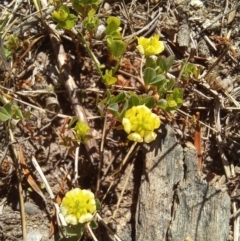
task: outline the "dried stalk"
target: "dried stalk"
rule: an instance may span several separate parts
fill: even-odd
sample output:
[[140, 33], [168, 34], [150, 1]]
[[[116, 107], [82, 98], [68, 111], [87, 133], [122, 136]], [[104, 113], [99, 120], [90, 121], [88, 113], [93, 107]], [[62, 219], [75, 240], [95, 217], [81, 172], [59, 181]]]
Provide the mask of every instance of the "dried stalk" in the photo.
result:
[[[70, 72], [69, 68], [67, 64], [67, 55], [61, 42], [59, 36], [56, 36], [56, 32], [55, 34], [51, 33], [54, 31], [49, 30], [50, 39], [51, 39], [52, 46], [57, 57], [59, 68], [61, 71], [61, 75], [63, 83], [64, 84], [68, 94], [73, 110], [75, 114], [78, 118], [78, 120], [88, 124], [88, 121], [84, 109], [80, 103], [79, 97], [77, 95], [75, 90], [78, 88]], [[93, 163], [95, 158], [99, 157], [98, 156], [97, 149], [97, 144], [95, 140], [94, 139], [90, 139], [85, 145], [86, 148], [90, 158]]]
[[[26, 223], [25, 214], [25, 210], [23, 196], [23, 190], [21, 182], [21, 174], [19, 164], [19, 155], [17, 150], [15, 146], [13, 145], [12, 144], [12, 148], [15, 159], [15, 165], [17, 177], [18, 187], [19, 196], [20, 208], [21, 215], [22, 229], [23, 241], [25, 241], [27, 240]], [[15, 142], [14, 134], [13, 133], [11, 129], [9, 129], [9, 131], [10, 139], [12, 143]]]

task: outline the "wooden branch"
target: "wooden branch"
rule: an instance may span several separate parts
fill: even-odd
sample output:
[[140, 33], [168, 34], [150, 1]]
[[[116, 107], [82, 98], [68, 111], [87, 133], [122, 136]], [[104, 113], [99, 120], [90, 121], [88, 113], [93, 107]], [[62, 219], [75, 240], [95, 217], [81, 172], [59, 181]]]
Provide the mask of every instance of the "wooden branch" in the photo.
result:
[[136, 235], [135, 240], [142, 241], [151, 241], [155, 240], [168, 241], [180, 241], [189, 240], [210, 241], [215, 240], [222, 241], [226, 241], [228, 236], [231, 204], [230, 198], [228, 194], [211, 186], [199, 176], [198, 171], [197, 154], [195, 149], [185, 148], [184, 150], [176, 140], [174, 131], [171, 127], [162, 125], [158, 133], [157, 139], [152, 143], [143, 145], [143, 156], [146, 161], [146, 167], [147, 177], [144, 173], [142, 177], [140, 188], [136, 214]]
[[[76, 89], [78, 88], [70, 72], [69, 65], [68, 67], [67, 60], [67, 55], [65, 51], [63, 46], [60, 41], [60, 38], [58, 37], [50, 30], [50, 37], [53, 48], [58, 61], [59, 67], [61, 71], [61, 75], [63, 82], [68, 94], [73, 110], [76, 116], [78, 117], [79, 121], [86, 122], [84, 123], [88, 124], [84, 109], [80, 103], [79, 98], [76, 94]], [[86, 148], [92, 162], [94, 161], [94, 158], [98, 158], [99, 157], [97, 145], [96, 141], [94, 139], [90, 139], [85, 145]]]

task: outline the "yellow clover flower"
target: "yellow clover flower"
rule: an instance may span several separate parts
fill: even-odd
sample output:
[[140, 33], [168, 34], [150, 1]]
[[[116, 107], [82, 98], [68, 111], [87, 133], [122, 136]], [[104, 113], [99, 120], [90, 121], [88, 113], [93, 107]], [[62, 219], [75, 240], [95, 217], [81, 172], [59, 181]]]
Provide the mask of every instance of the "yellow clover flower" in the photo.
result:
[[124, 128], [124, 129], [128, 135], [128, 139], [137, 142], [144, 142], [148, 143], [156, 139], [157, 134], [153, 131], [160, 126], [160, 120], [159, 118], [156, 114], [152, 113], [150, 109], [144, 105], [140, 105], [138, 106], [134, 106], [130, 109], [126, 111], [124, 118], [122, 120], [122, 124]]
[[138, 44], [137, 48], [140, 53], [146, 56], [156, 55], [164, 51], [164, 45], [162, 41], [159, 41], [159, 35], [156, 34], [149, 38], [141, 37], [138, 38]]
[[90, 127], [84, 122], [78, 121], [74, 129], [75, 129], [76, 133], [81, 137], [83, 137], [87, 135], [90, 129]]
[[94, 194], [91, 191], [77, 188], [75, 188], [66, 193], [65, 197], [63, 198], [62, 203], [60, 207], [60, 211], [68, 224], [75, 225], [78, 223], [85, 223], [91, 221], [93, 214], [96, 210], [96, 202], [94, 198]]

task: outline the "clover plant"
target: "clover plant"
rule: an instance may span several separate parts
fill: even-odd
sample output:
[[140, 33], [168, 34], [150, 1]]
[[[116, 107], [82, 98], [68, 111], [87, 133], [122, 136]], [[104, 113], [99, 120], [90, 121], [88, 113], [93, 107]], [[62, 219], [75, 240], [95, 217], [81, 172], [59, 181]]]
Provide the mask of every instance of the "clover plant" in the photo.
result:
[[7, 103], [0, 97], [0, 102], [4, 103], [4, 106], [0, 107], [0, 121], [7, 122], [9, 128], [12, 129], [20, 122], [24, 120], [28, 120], [30, 116], [30, 112], [28, 111], [24, 113], [23, 114], [20, 108], [15, 101], [14, 101]]
[[58, 23], [57, 27], [67, 29], [69, 30], [72, 29], [77, 21], [77, 17], [73, 14], [71, 14], [69, 8], [67, 6], [63, 5], [59, 8], [59, 10], [58, 11], [54, 11], [52, 14], [52, 19]]
[[[97, 104], [100, 114], [105, 115], [107, 111], [111, 113], [122, 123], [123, 129], [128, 133], [128, 139], [138, 142], [152, 142], [156, 137], [154, 130], [160, 126], [160, 119], [152, 111], [152, 109], [162, 109], [162, 112], [166, 111], [172, 113], [181, 106], [183, 98], [183, 89], [175, 87], [175, 80], [169, 77], [168, 73], [174, 61], [174, 57], [170, 56], [166, 58], [160, 55], [164, 50], [164, 43], [160, 41], [160, 37], [157, 33], [148, 38], [141, 36], [137, 38], [138, 44], [136, 48], [142, 56], [143, 63], [140, 70], [144, 88], [137, 92], [129, 91], [123, 91], [116, 95], [111, 86], [117, 82], [117, 77], [115, 76], [127, 47], [127, 42], [124, 41], [121, 31], [121, 22], [119, 18], [114, 16], [109, 16], [106, 20], [105, 41], [103, 41], [106, 45], [108, 51], [111, 67], [104, 69], [94, 55], [91, 49], [91, 42], [88, 43], [85, 39], [84, 31], [78, 31], [88, 52], [94, 63], [103, 81], [107, 88], [106, 96]], [[101, 2], [100, 0], [71, 0], [73, 5], [73, 9], [82, 21], [83, 30], [88, 30], [93, 37], [99, 23], [99, 20], [96, 15], [97, 8]], [[58, 11], [53, 12], [53, 18], [62, 28], [69, 29], [73, 28], [77, 18], [71, 13], [67, 7], [63, 6]], [[183, 73], [183, 79], [188, 74], [192, 73], [196, 76], [196, 71], [192, 66], [188, 66]], [[75, 129], [75, 139], [77, 132]]]
[[82, 189], [78, 188], [74, 188], [66, 193], [65, 197], [62, 200], [60, 207], [60, 211], [68, 225], [65, 229], [66, 229], [66, 237], [62, 238], [61, 241], [69, 240], [74, 241], [80, 240], [84, 232], [84, 228], [86, 223], [90, 223], [92, 228], [96, 228], [97, 224], [93, 220], [93, 216], [96, 212], [96, 211], [100, 209], [100, 205], [99, 201], [95, 198], [94, 194], [89, 190]]

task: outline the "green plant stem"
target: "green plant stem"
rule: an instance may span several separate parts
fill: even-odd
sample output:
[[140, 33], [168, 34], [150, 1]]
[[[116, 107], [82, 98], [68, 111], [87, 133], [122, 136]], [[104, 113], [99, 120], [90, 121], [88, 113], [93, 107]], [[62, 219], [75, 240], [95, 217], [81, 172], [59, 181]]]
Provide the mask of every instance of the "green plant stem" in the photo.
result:
[[84, 44], [86, 48], [88, 53], [93, 61], [96, 68], [102, 79], [103, 80], [104, 80], [102, 72], [100, 68], [100, 65], [96, 57], [93, 53], [89, 47], [88, 43], [87, 42], [81, 32], [75, 29], [75, 28], [71, 28], [73, 29], [71, 30], [73, 34], [75, 34], [78, 38], [80, 42], [81, 40]]
[[143, 81], [143, 65], [144, 59], [146, 62], [145, 57], [143, 54], [142, 56], [140, 70], [140, 77]]
[[118, 70], [121, 60], [121, 57], [117, 62], [117, 63], [113, 70], [113, 75], [112, 73], [113, 77]]
[[190, 55], [189, 55], [186, 60], [180, 71], [178, 76], [176, 80], [176, 83], [178, 83], [186, 67], [190, 57]]

